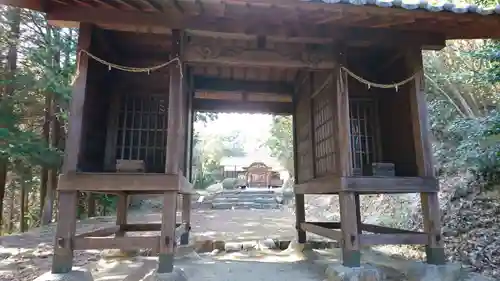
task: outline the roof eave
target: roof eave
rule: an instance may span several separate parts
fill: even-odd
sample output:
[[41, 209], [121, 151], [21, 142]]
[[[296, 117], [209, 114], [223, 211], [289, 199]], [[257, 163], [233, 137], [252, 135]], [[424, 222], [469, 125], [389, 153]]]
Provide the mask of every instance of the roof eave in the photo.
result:
[[44, 12], [45, 10], [43, 6], [42, 0], [0, 0], [0, 5], [6, 5], [14, 7], [22, 8]]

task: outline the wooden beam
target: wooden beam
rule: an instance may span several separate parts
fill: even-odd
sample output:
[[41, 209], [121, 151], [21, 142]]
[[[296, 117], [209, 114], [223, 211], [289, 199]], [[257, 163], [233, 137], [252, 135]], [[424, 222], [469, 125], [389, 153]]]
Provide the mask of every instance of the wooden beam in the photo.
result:
[[293, 106], [292, 103], [276, 102], [244, 102], [224, 101], [216, 100], [194, 99], [193, 104], [193, 109], [198, 111], [219, 112], [249, 112], [262, 113], [285, 114], [291, 114], [293, 110]]
[[239, 66], [268, 67], [300, 68], [319, 69], [333, 69], [336, 65], [333, 55], [333, 46], [329, 45], [323, 45], [315, 49], [310, 48], [306, 45], [295, 44], [286, 46], [286, 48], [280, 48], [280, 47], [265, 49], [246, 47], [221, 45], [219, 41], [215, 40], [206, 40], [201, 39], [190, 41], [185, 47], [184, 60], [188, 63], [207, 63], [220, 65]]
[[343, 178], [338, 176], [333, 175], [329, 175], [323, 177], [312, 179], [308, 181], [302, 182], [294, 186], [294, 192], [297, 194], [336, 194], [345, 188], [342, 186], [345, 185]]
[[405, 233], [412, 233], [423, 234], [423, 232], [414, 231], [401, 229], [394, 228], [376, 225], [370, 224], [361, 224], [361, 230], [374, 233], [381, 234], [386, 234]]
[[89, 8], [93, 8], [95, 7], [91, 4], [87, 2], [85, 2], [81, 0], [71, 0], [73, 1], [77, 4], [82, 6], [85, 7]]
[[75, 236], [76, 238], [89, 237], [104, 237], [112, 235], [120, 231], [120, 226], [115, 226], [111, 227], [103, 228], [88, 232], [80, 234]]
[[317, 226], [318, 226], [330, 229], [340, 229], [341, 227], [341, 223], [339, 222], [306, 222]]
[[346, 190], [368, 194], [366, 193], [401, 193], [424, 192], [437, 192], [439, 188], [438, 181], [436, 178], [430, 177], [345, 177], [346, 185]]
[[143, 3], [147, 6], [152, 10], [157, 12], [161, 12], [163, 10], [161, 6], [155, 2], [154, 2], [150, 0], [142, 0], [141, 3]]
[[422, 245], [426, 244], [427, 240], [427, 235], [424, 233], [395, 233], [391, 234], [360, 234], [360, 243], [362, 246], [379, 245]]
[[364, 194], [375, 194], [379, 193], [392, 194], [403, 193], [426, 192], [438, 192], [438, 182], [435, 178], [429, 177], [341, 177], [333, 175], [320, 177], [295, 185], [295, 193], [302, 194], [336, 194], [341, 191], [347, 191], [358, 192]]
[[108, 0], [92, 0], [95, 2], [99, 4], [100, 5], [113, 9], [117, 9], [117, 7], [109, 3]]
[[40, 11], [42, 12], [45, 11], [41, 0], [0, 0], [0, 5], [4, 5], [33, 10]]
[[182, 178], [177, 175], [148, 173], [70, 173], [66, 174], [61, 174], [59, 178], [59, 183], [58, 190], [89, 191], [108, 191], [112, 192], [123, 191], [135, 191], [139, 192], [158, 191], [167, 191], [192, 192], [189, 190], [179, 190], [184, 188], [188, 189], [189, 187]]
[[126, 232], [133, 232], [152, 231], [160, 231], [161, 229], [161, 224], [159, 223], [151, 223], [149, 224], [127, 224], [121, 225], [121, 229]]
[[[254, 21], [235, 18], [220, 18], [216, 20], [208, 15], [193, 15], [173, 13], [166, 16], [160, 13], [143, 13], [136, 11], [113, 10], [100, 8], [88, 8], [65, 6], [57, 6], [48, 15], [49, 21], [55, 21], [64, 26], [64, 22], [90, 22], [98, 24], [129, 25], [134, 26], [165, 27], [165, 33], [170, 28], [175, 28], [213, 32], [217, 32], [217, 38], [224, 38], [224, 33], [231, 34], [243, 34], [249, 36], [267, 36], [268, 41], [272, 41], [274, 37], [281, 38], [285, 41], [308, 41], [325, 43], [324, 38], [328, 38], [328, 41], [342, 42], [347, 45], [368, 42], [372, 44], [395, 46], [426, 46], [432, 49], [439, 49], [445, 45], [444, 34], [431, 31], [407, 31], [379, 28], [352, 28], [342, 27], [322, 28], [312, 23], [304, 22], [300, 24], [289, 25], [285, 24], [276, 25], [274, 18], [255, 17]], [[256, 28], [259, 26], [271, 26], [274, 28]]]
[[74, 249], [77, 250], [102, 249], [112, 249], [129, 250], [152, 249], [155, 251], [159, 248], [160, 236], [151, 236], [147, 237], [141, 236], [137, 236], [135, 237], [76, 237], [73, 239]]
[[136, 10], [141, 10], [136, 6], [131, 4], [126, 0], [113, 0], [113, 1], [118, 3], [123, 6], [129, 8], [127, 9]]
[[304, 222], [300, 224], [300, 228], [304, 231], [309, 232], [328, 238], [339, 241], [342, 241], [342, 234], [340, 231], [331, 229], [313, 224], [313, 223]]
[[267, 93], [287, 94], [291, 95], [293, 92], [293, 86], [288, 83], [282, 82], [258, 81], [242, 80], [238, 80], [219, 78], [199, 76], [194, 76], [194, 88], [198, 90], [221, 91], [227, 91], [231, 92], [236, 91], [244, 92]]

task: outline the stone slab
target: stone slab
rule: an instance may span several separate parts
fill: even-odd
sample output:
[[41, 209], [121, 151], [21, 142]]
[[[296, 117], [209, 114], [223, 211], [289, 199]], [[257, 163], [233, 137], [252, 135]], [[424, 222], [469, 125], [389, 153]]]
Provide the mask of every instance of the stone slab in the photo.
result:
[[364, 264], [360, 267], [346, 267], [339, 264], [333, 264], [328, 266], [325, 272], [326, 277], [328, 281], [386, 281], [386, 277], [383, 271], [373, 266]]
[[72, 271], [68, 273], [60, 274], [62, 273], [54, 274], [50, 272], [47, 272], [36, 278], [34, 281], [94, 281], [94, 279], [91, 273], [91, 272], [84, 268], [73, 267]]
[[414, 262], [404, 270], [408, 281], [453, 281], [460, 280], [462, 275], [462, 266], [456, 263], [452, 263], [443, 265], [435, 265], [427, 264], [420, 262]]

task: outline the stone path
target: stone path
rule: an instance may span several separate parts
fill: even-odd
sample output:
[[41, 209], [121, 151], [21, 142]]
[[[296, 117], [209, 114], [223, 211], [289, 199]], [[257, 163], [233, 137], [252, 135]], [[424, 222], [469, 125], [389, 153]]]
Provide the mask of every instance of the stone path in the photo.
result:
[[[224, 240], [228, 241], [249, 240], [267, 238], [273, 238], [292, 239], [295, 234], [293, 213], [287, 210], [193, 210], [192, 219], [193, 239], [200, 240]], [[52, 243], [54, 236], [55, 224], [42, 228], [32, 229], [29, 233], [0, 237], [0, 281], [28, 281], [49, 270], [52, 258]], [[114, 225], [115, 217], [100, 217], [78, 222], [77, 227], [77, 233], [87, 232], [92, 230]], [[75, 251], [74, 266], [84, 266], [89, 263], [97, 260], [100, 251], [91, 250], [87, 251]], [[159, 213], [141, 213], [129, 215], [129, 222], [155, 223], [160, 222], [161, 217]], [[144, 236], [152, 233], [140, 233]], [[138, 232], [131, 235], [140, 235]]]
[[[296, 254], [292, 252], [287, 253], [271, 251], [259, 251], [213, 254], [202, 254], [186, 259], [175, 260], [176, 267], [182, 268], [187, 277], [187, 281], [267, 281], [286, 280], [309, 281], [318, 281], [323, 280], [325, 276], [323, 267], [308, 260], [302, 255]], [[108, 263], [101, 261], [92, 273], [95, 281], [149, 281], [153, 278], [147, 278], [153, 275], [157, 265], [157, 258], [144, 258], [140, 257], [126, 262], [110, 262]]]

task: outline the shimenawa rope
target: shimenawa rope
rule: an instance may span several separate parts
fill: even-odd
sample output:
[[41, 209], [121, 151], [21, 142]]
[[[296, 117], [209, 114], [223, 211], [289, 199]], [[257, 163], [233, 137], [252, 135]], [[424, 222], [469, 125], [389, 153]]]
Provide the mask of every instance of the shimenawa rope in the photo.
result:
[[369, 88], [372, 87], [378, 88], [387, 89], [395, 88], [397, 92], [399, 87], [400, 87], [415, 79], [416, 77], [420, 72], [420, 71], [415, 72], [412, 76], [399, 82], [394, 83], [390, 84], [382, 84], [369, 81], [357, 75], [342, 65], [340, 68], [340, 72], [344, 71], [352, 77], [361, 83], [366, 84]]

